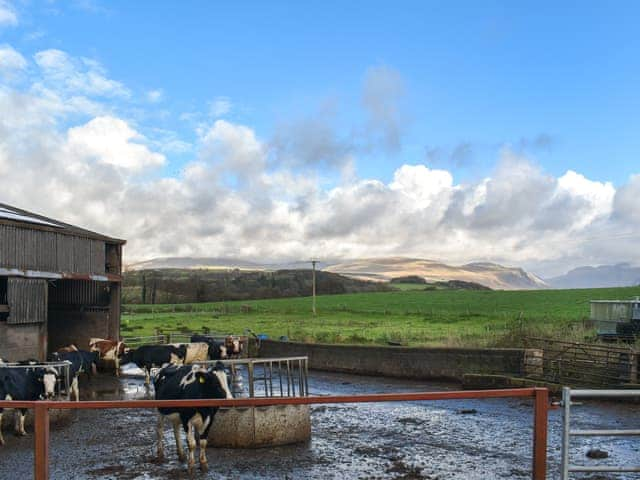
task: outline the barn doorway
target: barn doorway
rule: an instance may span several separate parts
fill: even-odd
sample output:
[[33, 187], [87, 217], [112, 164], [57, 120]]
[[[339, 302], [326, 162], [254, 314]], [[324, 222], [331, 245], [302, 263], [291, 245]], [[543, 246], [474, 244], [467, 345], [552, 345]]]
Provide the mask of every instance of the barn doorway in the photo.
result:
[[105, 338], [113, 338], [115, 321], [110, 316], [110, 305], [113, 292], [113, 288], [109, 282], [104, 282], [84, 280], [57, 280], [49, 282], [48, 293], [48, 343], [49, 353], [62, 347], [72, 344], [83, 350], [88, 349], [89, 339], [94, 337]]

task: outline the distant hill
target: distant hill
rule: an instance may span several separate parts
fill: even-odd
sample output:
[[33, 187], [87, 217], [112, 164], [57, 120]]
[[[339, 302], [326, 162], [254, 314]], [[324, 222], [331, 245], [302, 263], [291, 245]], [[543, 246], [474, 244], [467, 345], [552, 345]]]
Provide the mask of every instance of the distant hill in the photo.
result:
[[545, 281], [554, 288], [593, 288], [616, 287], [633, 286], [640, 285], [640, 267], [636, 267], [626, 263], [622, 263], [614, 265], [587, 266], [576, 268], [563, 275], [548, 279]]
[[[427, 283], [455, 281], [471, 282], [495, 289], [512, 290], [549, 288], [549, 286], [540, 278], [517, 267], [507, 267], [492, 263], [471, 263], [460, 266], [454, 266], [432, 260], [401, 257], [387, 257], [337, 261], [326, 259], [318, 264], [318, 269], [356, 279], [380, 282], [387, 282], [394, 278], [412, 276], [422, 277]], [[179, 257], [168, 257], [155, 259], [128, 265], [127, 270], [132, 271], [147, 269], [193, 269], [222, 270], [269, 271], [309, 269], [309, 261], [281, 263], [258, 263], [239, 259], [206, 257], [201, 258]]]
[[362, 259], [329, 265], [325, 270], [356, 278], [383, 281], [389, 281], [396, 277], [418, 276], [423, 278], [429, 283], [450, 281], [455, 280], [483, 285], [492, 289], [516, 290], [548, 288], [547, 284], [536, 276], [516, 267], [507, 267], [491, 263], [472, 263], [460, 266], [453, 266], [432, 260], [398, 257]]

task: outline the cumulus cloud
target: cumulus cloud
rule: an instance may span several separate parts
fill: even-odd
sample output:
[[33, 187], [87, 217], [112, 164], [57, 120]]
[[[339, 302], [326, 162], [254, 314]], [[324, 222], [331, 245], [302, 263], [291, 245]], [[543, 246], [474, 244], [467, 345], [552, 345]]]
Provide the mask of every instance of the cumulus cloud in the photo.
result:
[[0, 27], [7, 26], [14, 26], [18, 24], [18, 16], [15, 9], [13, 7], [8, 1], [4, 0], [0, 0]]
[[13, 78], [27, 67], [27, 61], [21, 54], [9, 45], [5, 44], [0, 46], [0, 78], [3, 77], [7, 79], [11, 79]]
[[138, 172], [148, 167], [161, 166], [165, 163], [165, 157], [161, 154], [150, 151], [148, 147], [139, 142], [145, 140], [143, 136], [134, 130], [124, 121], [117, 118], [104, 116], [106, 117], [96, 117], [84, 125], [68, 129], [67, 147], [74, 157], [86, 158], [89, 165], [93, 161], [114, 166], [126, 170]]
[[[0, 89], [0, 177], [3, 183], [1, 201], [127, 239], [126, 256], [129, 261], [159, 256], [233, 256], [268, 259], [330, 258], [387, 255], [406, 255], [460, 262], [484, 260], [527, 265], [574, 265], [581, 259], [593, 264], [640, 260], [636, 241], [618, 238], [616, 232], [638, 232], [640, 228], [637, 200], [640, 195], [640, 174], [618, 189], [608, 182], [596, 181], [572, 170], [556, 178], [517, 150], [505, 148], [499, 155], [495, 169], [483, 178], [460, 184], [447, 169], [436, 169], [420, 163], [399, 166], [389, 181], [359, 177], [352, 160], [360, 152], [324, 117], [313, 116], [292, 131], [279, 147], [298, 162], [270, 162], [275, 149], [273, 139], [261, 139], [250, 126], [219, 119], [201, 129], [194, 144], [175, 144], [179, 151], [193, 154], [178, 174], [167, 175], [169, 143], [181, 141], [174, 132], [144, 128], [111, 110], [104, 99], [112, 81], [97, 84], [73, 76], [96, 68], [92, 63], [51, 52], [36, 57], [45, 76], [59, 77], [64, 84], [79, 84], [85, 93], [74, 96], [62, 89], [42, 87], [40, 78], [23, 90], [4, 84]], [[337, 183], [328, 186], [319, 179], [329, 168], [348, 171]], [[141, 131], [162, 139], [146, 138]]]

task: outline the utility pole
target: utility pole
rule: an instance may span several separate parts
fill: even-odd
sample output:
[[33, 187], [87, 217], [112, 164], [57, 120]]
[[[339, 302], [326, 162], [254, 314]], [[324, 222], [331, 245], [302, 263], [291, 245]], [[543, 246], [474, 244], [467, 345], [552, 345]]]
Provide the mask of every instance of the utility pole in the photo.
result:
[[316, 314], [316, 266], [317, 260], [311, 260], [312, 266], [312, 310], [314, 317]]

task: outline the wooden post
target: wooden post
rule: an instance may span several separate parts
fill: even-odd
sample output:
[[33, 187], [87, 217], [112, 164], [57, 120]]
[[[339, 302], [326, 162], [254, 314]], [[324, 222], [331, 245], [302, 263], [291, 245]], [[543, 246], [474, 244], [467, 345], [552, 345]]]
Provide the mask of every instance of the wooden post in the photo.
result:
[[317, 261], [313, 260], [311, 261], [312, 265], [312, 310], [314, 317], [316, 314], [316, 265]]
[[533, 461], [532, 480], [546, 480], [547, 437], [548, 419], [548, 389], [544, 388], [535, 388], [534, 396], [534, 418], [533, 441]]
[[48, 402], [38, 402], [35, 407], [35, 421], [34, 423], [35, 431], [34, 480], [48, 480], [49, 476], [49, 415]]

